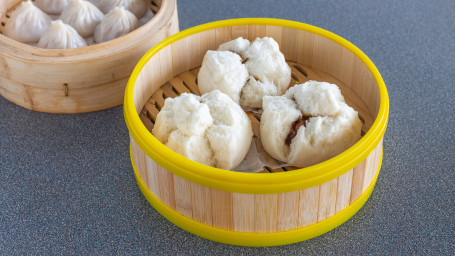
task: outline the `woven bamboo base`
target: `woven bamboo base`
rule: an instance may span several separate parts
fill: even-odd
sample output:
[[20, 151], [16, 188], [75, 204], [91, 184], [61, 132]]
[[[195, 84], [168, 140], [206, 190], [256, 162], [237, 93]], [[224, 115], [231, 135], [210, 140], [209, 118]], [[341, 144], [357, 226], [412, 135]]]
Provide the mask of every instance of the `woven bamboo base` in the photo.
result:
[[[140, 114], [140, 117], [146, 128], [151, 132], [153, 128], [156, 117], [163, 106], [166, 98], [169, 97], [173, 98], [185, 92], [200, 95], [197, 83], [197, 77], [200, 67], [184, 72], [174, 78], [156, 90], [144, 106]], [[300, 84], [310, 80], [323, 81], [333, 83], [338, 85], [348, 105], [354, 108], [359, 113], [359, 117], [363, 123], [362, 132], [362, 136], [366, 133], [371, 126], [374, 120], [369, 111], [366, 105], [354, 91], [340, 81], [328, 74], [311, 68], [311, 67], [299, 64], [295, 62], [287, 61], [292, 71], [292, 78], [290, 83], [290, 87], [297, 83]], [[257, 146], [260, 135], [260, 114], [248, 111], [246, 112], [251, 121], [254, 135], [253, 138]], [[299, 168], [291, 166], [273, 169], [265, 165], [261, 173], [273, 173], [294, 170]], [[274, 161], [271, 157], [268, 162]], [[262, 146], [257, 148], [262, 151]]]

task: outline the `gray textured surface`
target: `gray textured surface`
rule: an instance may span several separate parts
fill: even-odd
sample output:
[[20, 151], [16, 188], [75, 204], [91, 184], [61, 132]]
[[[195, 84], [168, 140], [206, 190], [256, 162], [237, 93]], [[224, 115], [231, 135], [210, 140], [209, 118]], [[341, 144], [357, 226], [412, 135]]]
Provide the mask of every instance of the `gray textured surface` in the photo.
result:
[[349, 40], [370, 57], [381, 73], [387, 86], [390, 99], [390, 119], [384, 142], [384, 157], [382, 171], [372, 197], [354, 217], [333, 231], [311, 240], [291, 245], [269, 248], [250, 248], [231, 246], [209, 241], [190, 234], [173, 225], [156, 212], [142, 196], [135, 181], [128, 154], [128, 133], [123, 120], [122, 107], [94, 113], [71, 115], [56, 115], [33, 112], [16, 106], [0, 96], [0, 255], [47, 254], [78, 255], [82, 254], [185, 255], [230, 255], [369, 254], [408, 254], [455, 255], [455, 131], [455, 2], [451, 0], [427, 1], [275, 1], [268, 0], [242, 1], [196, 1], [182, 0], [178, 3], [181, 30], [215, 20], [242, 17], [271, 17], [300, 21], [324, 28]]

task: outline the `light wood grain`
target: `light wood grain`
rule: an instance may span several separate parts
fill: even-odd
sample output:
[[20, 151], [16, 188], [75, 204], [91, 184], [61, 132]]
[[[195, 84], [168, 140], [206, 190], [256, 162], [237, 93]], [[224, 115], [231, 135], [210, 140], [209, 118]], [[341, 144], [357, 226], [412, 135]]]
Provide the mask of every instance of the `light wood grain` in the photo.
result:
[[174, 175], [170, 172], [158, 165], [156, 165], [156, 177], [155, 177], [159, 184], [159, 190], [158, 192], [160, 200], [168, 206], [173, 209], [176, 209], [176, 201], [174, 191]]
[[163, 201], [160, 190], [161, 190], [160, 183], [163, 182], [159, 180], [158, 171], [158, 169], [162, 169], [162, 167], [155, 162], [143, 152], [143, 157], [145, 158], [146, 170], [147, 170], [146, 174], [148, 178], [148, 182], [147, 183], [150, 190], [156, 197], [162, 201]]
[[336, 204], [335, 211], [336, 213], [344, 209], [348, 206], [349, 206], [350, 202], [351, 189], [352, 181], [353, 170], [351, 170], [338, 177], [337, 186], [337, 191]]
[[192, 218], [192, 211], [191, 190], [191, 182], [176, 175], [173, 175], [174, 183], [174, 190], [176, 209], [178, 212], [190, 218]]
[[191, 191], [192, 209], [193, 219], [207, 225], [212, 225], [212, 220], [211, 189], [207, 187], [191, 182]]
[[258, 37], [262, 38], [262, 37], [266, 36], [266, 28], [265, 26], [257, 25], [249, 25], [248, 28], [248, 40], [253, 41]]
[[234, 231], [247, 232], [254, 232], [255, 214], [254, 194], [233, 193], [233, 213]]
[[278, 224], [277, 231], [284, 231], [296, 229], [298, 227], [299, 209], [299, 205], [300, 195], [299, 191], [292, 191], [294, 192], [280, 193], [277, 196], [277, 200], [278, 204], [277, 209], [277, 218]]
[[353, 169], [353, 173], [351, 189], [350, 201], [353, 202], [362, 194], [363, 190], [363, 186], [365, 178], [365, 173], [367, 165], [368, 157]]
[[255, 221], [254, 225], [255, 225], [254, 231], [260, 233], [276, 232], [278, 229], [278, 225], [277, 221], [278, 213], [277, 208], [278, 204], [277, 200], [278, 198], [277, 194], [255, 194], [254, 196], [255, 214], [255, 218], [254, 216]]
[[320, 186], [316, 186], [305, 189], [299, 191], [300, 195], [299, 206], [299, 212], [298, 227], [304, 227], [316, 223], [318, 220], [318, 210], [319, 200], [320, 192], [319, 194]]
[[234, 40], [235, 39], [239, 37], [248, 38], [249, 32], [249, 27], [247, 26], [233, 26], [235, 27], [231, 27], [231, 36]]
[[329, 217], [333, 216], [335, 213], [336, 203], [337, 191], [337, 187], [338, 183], [336, 178], [330, 181], [320, 185], [319, 196], [318, 217], [318, 221], [321, 221], [328, 218]]
[[214, 189], [211, 189], [211, 195], [212, 217], [212, 221], [214, 226], [230, 230], [234, 230], [233, 211], [233, 193]]

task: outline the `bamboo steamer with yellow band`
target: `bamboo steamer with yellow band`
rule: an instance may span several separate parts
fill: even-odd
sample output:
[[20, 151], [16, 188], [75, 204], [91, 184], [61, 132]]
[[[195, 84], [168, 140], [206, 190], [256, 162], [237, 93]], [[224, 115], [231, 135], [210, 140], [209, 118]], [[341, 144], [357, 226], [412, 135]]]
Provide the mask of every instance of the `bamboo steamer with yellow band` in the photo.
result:
[[[337, 35], [310, 25], [284, 20], [260, 18], [249, 18], [220, 21], [201, 25], [181, 32], [157, 44], [140, 60], [130, 78], [126, 89], [124, 103], [124, 116], [130, 135], [132, 163], [139, 186], [147, 199], [165, 217], [185, 230], [214, 241], [245, 246], [271, 246], [293, 243], [314, 237], [330, 230], [343, 223], [359, 210], [372, 192], [379, 173], [382, 157], [382, 142], [388, 119], [388, 97], [386, 88], [380, 74], [368, 57], [352, 44]], [[305, 168], [288, 167], [275, 169], [266, 168], [260, 173], [242, 173], [218, 169], [189, 160], [166, 147], [150, 133], [154, 120], [166, 97], [174, 97], [183, 92], [198, 93], [196, 76], [206, 51], [215, 49], [221, 44], [241, 36], [251, 41], [258, 37], [274, 37], [292, 70], [294, 80], [302, 83], [308, 80], [326, 81], [337, 84], [346, 100], [358, 113], [363, 122], [362, 137], [357, 143], [342, 153], [324, 162]], [[250, 115], [256, 137], [259, 121]]]

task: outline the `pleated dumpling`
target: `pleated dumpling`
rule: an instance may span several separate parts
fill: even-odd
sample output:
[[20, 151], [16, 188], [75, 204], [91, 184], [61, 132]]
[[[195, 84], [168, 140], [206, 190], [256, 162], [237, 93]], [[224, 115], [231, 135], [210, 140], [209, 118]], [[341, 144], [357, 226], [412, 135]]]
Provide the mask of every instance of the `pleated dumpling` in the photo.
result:
[[60, 14], [63, 10], [72, 0], [35, 0], [35, 5], [41, 9], [43, 11], [49, 14], [56, 15]]
[[144, 0], [99, 0], [100, 4], [100, 8], [104, 13], [108, 13], [116, 7], [118, 6], [120, 7], [124, 7], [135, 15], [138, 19], [145, 15], [148, 9], [148, 7]]
[[65, 24], [60, 20], [52, 21], [52, 23], [48, 28], [43, 34], [39, 41], [37, 46], [41, 48], [54, 49], [68, 49], [82, 47], [87, 46], [86, 41], [78, 34], [76, 30], [69, 25]]
[[23, 43], [34, 43], [38, 41], [43, 33], [48, 27], [52, 20], [51, 17], [42, 11], [37, 7], [29, 0], [21, 3], [20, 7], [15, 10], [6, 24], [2, 34]]
[[92, 36], [95, 30], [96, 26], [100, 23], [104, 16], [104, 14], [94, 5], [90, 2], [85, 0], [73, 0], [62, 12], [60, 16], [60, 20], [67, 24], [71, 26], [83, 37], [87, 37]]
[[108, 13], [97, 27], [95, 31], [94, 37], [96, 42], [99, 43], [105, 42], [122, 36], [136, 29], [139, 24], [138, 20], [135, 15], [130, 12], [123, 7], [116, 7]]

